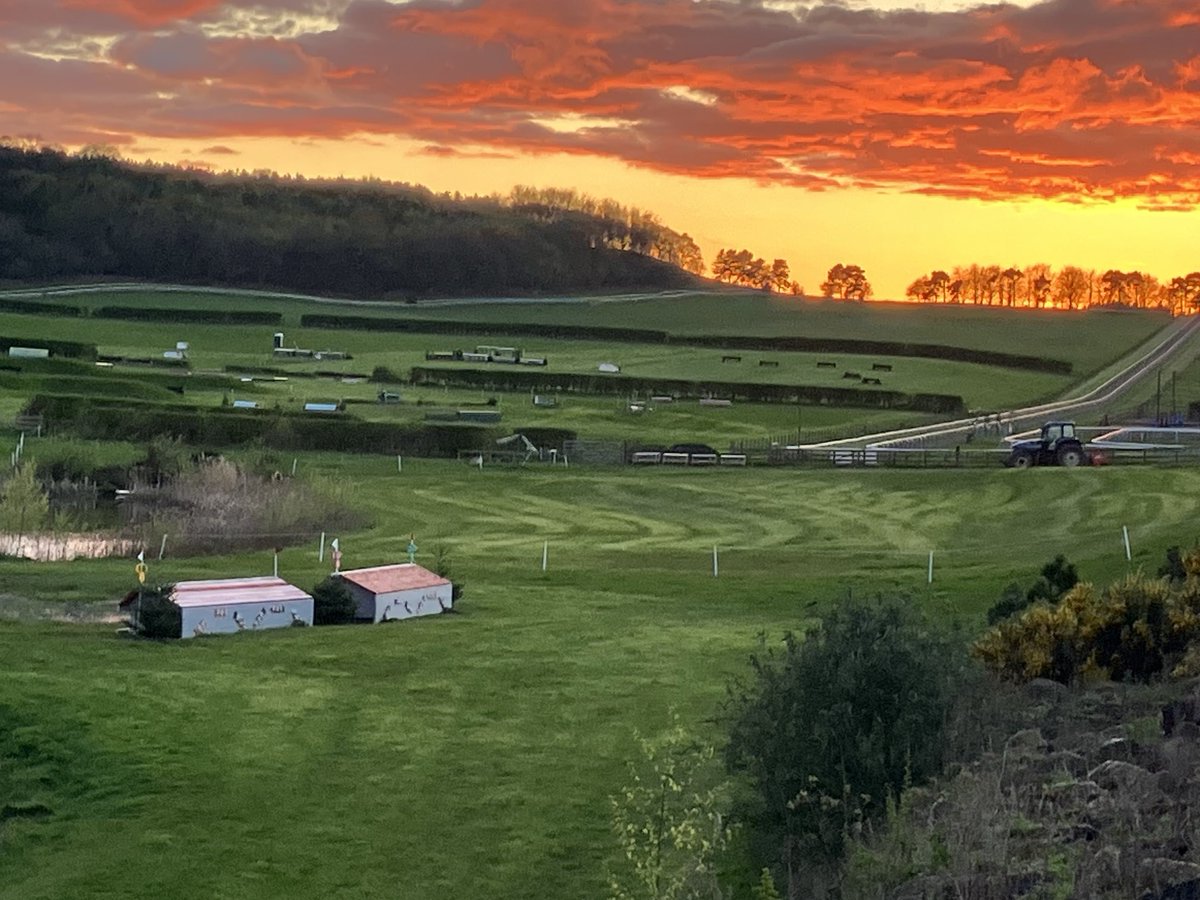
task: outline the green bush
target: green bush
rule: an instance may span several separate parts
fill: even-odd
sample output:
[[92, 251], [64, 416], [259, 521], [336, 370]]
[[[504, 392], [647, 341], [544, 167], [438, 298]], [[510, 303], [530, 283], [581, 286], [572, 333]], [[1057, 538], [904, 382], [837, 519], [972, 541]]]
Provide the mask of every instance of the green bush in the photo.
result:
[[157, 639], [174, 639], [181, 637], [182, 627], [182, 610], [171, 598], [174, 588], [173, 584], [140, 589], [140, 598], [136, 602], [136, 623], [139, 633], [146, 637]]
[[892, 600], [840, 605], [806, 637], [786, 636], [783, 648], [753, 656], [751, 677], [732, 687], [728, 706], [729, 736], [726, 759], [730, 771], [744, 775], [753, 787], [753, 800], [744, 811], [755, 847], [765, 864], [799, 866], [804, 862], [829, 866], [840, 856], [846, 831], [856, 820], [882, 816], [888, 799], [910, 783], [919, 783], [940, 772], [943, 759], [943, 733], [962, 656], [925, 625], [907, 602]]
[[1037, 602], [1057, 603], [1062, 596], [1079, 582], [1078, 574], [1075, 566], [1066, 560], [1065, 556], [1060, 554], [1041, 568], [1039, 579], [1027, 591], [1023, 591], [1018, 583], [1011, 583], [1005, 589], [999, 601], [988, 610], [987, 619], [989, 625], [993, 625], [1018, 613]]
[[435, 548], [432, 569], [435, 573], [451, 582], [451, 604], [456, 610], [464, 590], [464, 583], [460, 580], [456, 580], [453, 571], [453, 564], [448, 549], [443, 545], [439, 545]]
[[314, 602], [314, 625], [332, 625], [345, 624], [353, 621], [356, 610], [356, 604], [344, 580], [337, 575], [330, 575], [317, 584], [312, 591]]

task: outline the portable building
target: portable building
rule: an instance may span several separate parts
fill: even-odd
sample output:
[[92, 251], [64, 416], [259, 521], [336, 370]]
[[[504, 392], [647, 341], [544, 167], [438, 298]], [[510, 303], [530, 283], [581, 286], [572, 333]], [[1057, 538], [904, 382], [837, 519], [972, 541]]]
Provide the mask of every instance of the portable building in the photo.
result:
[[405, 563], [342, 571], [340, 574], [356, 603], [356, 619], [376, 623], [442, 613], [452, 608], [452, 585], [449, 580], [414, 563]]
[[[278, 577], [264, 576], [258, 577], [176, 582], [170, 598], [181, 610], [181, 639], [204, 635], [287, 627], [297, 624], [312, 625], [314, 606], [312, 595]], [[129, 609], [132, 620], [137, 618], [137, 595], [134, 591], [121, 604], [122, 609]]]

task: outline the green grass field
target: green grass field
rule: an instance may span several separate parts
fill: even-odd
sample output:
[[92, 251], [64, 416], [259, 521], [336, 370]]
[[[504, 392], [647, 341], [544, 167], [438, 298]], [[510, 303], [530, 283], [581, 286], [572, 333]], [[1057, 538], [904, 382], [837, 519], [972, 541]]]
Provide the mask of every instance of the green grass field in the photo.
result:
[[[1120, 348], [1141, 342], [1166, 324], [1167, 315], [1157, 311], [1036, 311], [936, 304], [854, 303], [737, 291], [699, 293], [628, 300], [600, 297], [583, 302], [559, 301], [504, 303], [482, 300], [477, 303], [430, 304], [362, 303], [344, 307], [310, 301], [216, 293], [146, 292], [79, 294], [46, 301], [92, 308], [107, 305], [229, 310], [234, 308], [282, 312], [285, 330], [298, 328], [299, 316], [310, 313], [449, 319], [495, 323], [526, 322], [656, 329], [684, 335], [796, 336], [901, 341], [968, 347], [1069, 360], [1081, 374], [1101, 368]], [[108, 322], [118, 333], [130, 323]], [[480, 343], [503, 343], [498, 338], [486, 338]]]
[[[297, 324], [302, 313], [344, 311], [316, 302], [219, 294], [151, 292], [72, 295], [61, 302], [91, 308], [104, 305], [279, 310], [288, 345], [350, 352], [352, 360], [279, 362], [270, 356], [272, 326], [179, 325], [79, 318], [0, 314], [0, 334], [31, 340], [54, 336], [95, 343], [104, 355], [156, 357], [180, 340], [190, 341], [193, 370], [231, 373], [224, 386], [216, 379], [190, 380], [185, 397], [171, 397], [162, 385], [129, 386], [127, 382], [145, 378], [145, 369], [118, 367], [102, 374], [123, 384], [86, 387], [66, 376], [0, 377], [0, 416], [10, 418], [34, 391], [117, 393], [212, 406], [226, 399], [251, 399], [263, 405], [298, 409], [306, 401], [373, 401], [379, 386], [350, 379], [302, 377], [318, 370], [346, 376], [368, 375], [381, 366], [403, 375], [414, 365], [425, 365], [426, 350], [473, 349], [476, 344], [513, 344], [550, 360], [549, 372], [595, 372], [599, 362], [616, 361], [628, 376], [810, 385], [858, 386], [846, 371], [880, 375], [880, 389], [962, 395], [970, 410], [991, 411], [1052, 399], [1142, 344], [1169, 321], [1157, 313], [1032, 313], [997, 309], [806, 301], [738, 293], [613, 302], [433, 306], [355, 305], [343, 310], [354, 315], [453, 317], [468, 320], [558, 322], [670, 329], [676, 333], [794, 335], [937, 343], [1051, 357], [1072, 362], [1076, 373], [1064, 376], [926, 359], [738, 351], [741, 363], [723, 362], [721, 349], [537, 339], [500, 335], [458, 336], [302, 329]], [[556, 427], [572, 429], [585, 438], [663, 444], [695, 439], [719, 446], [801, 430], [806, 441], [924, 422], [920, 414], [862, 409], [743, 404], [728, 408], [701, 407], [693, 401], [631, 415], [627, 398], [562, 395], [558, 409], [536, 408], [526, 394], [404, 388], [402, 405], [353, 405], [353, 413], [364, 418], [400, 422], [421, 421], [430, 405], [451, 407], [497, 397], [507, 428]], [[238, 380], [241, 371], [267, 365], [293, 373], [287, 382]], [[873, 372], [880, 361], [893, 366], [891, 372]], [[837, 369], [818, 368], [817, 361], [836, 361]]]
[[[131, 559], [46, 563], [0, 560], [0, 900], [51, 898], [587, 898], [604, 896], [605, 866], [616, 862], [607, 799], [623, 785], [635, 735], [666, 728], [672, 708], [700, 735], [719, 742], [718, 709], [728, 683], [759, 644], [803, 628], [845, 597], [897, 592], [968, 639], [1008, 582], [1030, 583], [1053, 554], [1066, 553], [1085, 579], [1106, 582], [1135, 567], [1154, 572], [1169, 545], [1200, 541], [1190, 500], [1200, 489], [1200, 470], [1166, 468], [893, 470], [472, 467], [446, 460], [360, 456], [298, 453], [297, 477], [342, 488], [373, 525], [340, 537], [347, 568], [398, 561], [413, 532], [426, 565], [445, 547], [467, 592], [457, 614], [392, 626], [307, 629], [160, 644], [119, 639], [104, 617], [134, 582]], [[1059, 393], [1130, 352], [1165, 324], [1159, 315], [1016, 313], [1001, 310], [821, 303], [734, 294], [612, 303], [379, 308], [379, 314], [607, 324], [691, 333], [790, 334], [946, 343], [1069, 359], [1078, 370], [1071, 379], [900, 358], [887, 388], [961, 392], [973, 406], [1003, 406]], [[621, 397], [565, 397], [559, 410], [535, 410], [523, 395], [499, 395], [505, 426], [555, 425], [593, 436], [652, 442], [754, 438], [792, 430], [838, 433], [907, 422], [899, 413], [814, 407], [664, 405], [634, 417]], [[8, 422], [35, 389], [216, 405], [227, 397], [290, 406], [311, 399], [372, 399], [378, 385], [298, 377], [278, 382], [198, 377], [180, 398], [140, 368], [88, 369], [86, 375], [0, 373], [0, 416]], [[187, 326], [2, 314], [0, 335], [94, 341], [105, 353], [149, 357], [188, 339], [197, 370], [271, 365], [269, 327]], [[294, 372], [406, 370], [428, 350], [505, 340], [298, 329], [299, 314], [331, 309], [316, 303], [151, 292], [67, 298], [63, 303], [280, 309], [289, 344], [351, 351], [346, 363], [294, 363]], [[838, 378], [805, 354], [770, 354], [780, 368], [759, 371], [757, 353], [744, 353], [740, 369], [715, 350], [514, 340], [566, 371], [586, 371], [614, 356], [632, 374], [736, 380]], [[269, 552], [176, 559], [168, 535], [166, 559], [148, 547], [152, 582], [267, 574]], [[95, 444], [59, 435], [26, 441], [28, 460], [72, 459], [85, 466], [131, 465], [146, 449], [134, 443]], [[351, 404], [353, 414], [395, 422], [419, 419], [428, 408], [482, 400], [475, 392], [401, 388], [406, 404]], [[279, 535], [281, 575], [308, 589], [327, 573], [316, 534]], [[293, 457], [253, 447], [230, 455], [289, 471]], [[1130, 528], [1134, 560], [1125, 561], [1122, 527]], [[846, 357], [838, 370], [875, 361]]]
[[[699, 734], [718, 739], [714, 718], [729, 677], [741, 671], [761, 632], [772, 642], [848, 595], [896, 592], [970, 635], [1009, 580], [1029, 583], [1052, 554], [1065, 552], [1086, 579], [1105, 581], [1126, 571], [1120, 526], [1131, 528], [1135, 567], [1156, 568], [1167, 545], [1197, 540], [1190, 498], [1200, 487], [1200, 471], [1142, 469], [915, 472], [884, 471], [484, 469], [436, 461], [410, 461], [399, 475], [393, 461], [304, 455], [298, 469], [305, 478], [347, 481], [376, 524], [362, 533], [341, 536], [348, 567], [396, 560], [413, 530], [426, 563], [438, 543], [447, 547], [467, 591], [460, 614], [392, 626], [301, 630], [163, 644], [121, 641], [110, 626], [57, 624], [31, 618], [0, 622], [0, 713], [17, 727], [0, 749], [0, 784], [14, 800], [41, 803], [49, 815], [9, 820], [0, 832], [0, 898], [118, 897], [601, 897], [604, 867], [613, 860], [606, 798], [621, 786], [635, 728], [653, 733], [675, 707]], [[67, 600], [110, 608], [133, 579], [129, 559], [51, 565], [0, 561], [7, 608], [64, 608]], [[155, 561], [151, 552], [151, 578], [166, 580], [269, 572], [269, 555]], [[307, 588], [323, 574], [314, 538], [281, 554], [281, 573]], [[712, 545], [720, 547], [720, 576], [711, 577]], [[927, 584], [928, 550], [935, 550], [935, 582]], [[543, 541], [549, 541], [549, 572], [539, 571]]]

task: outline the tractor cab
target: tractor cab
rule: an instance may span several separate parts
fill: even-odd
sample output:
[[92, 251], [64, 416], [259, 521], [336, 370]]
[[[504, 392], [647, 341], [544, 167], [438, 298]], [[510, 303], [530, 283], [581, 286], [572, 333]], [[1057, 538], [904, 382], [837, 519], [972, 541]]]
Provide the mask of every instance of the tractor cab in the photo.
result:
[[1047, 449], [1056, 447], [1060, 441], [1067, 439], [1076, 440], [1074, 422], [1057, 421], [1055, 422], [1048, 422], [1043, 425], [1041, 433], [1041, 442]]

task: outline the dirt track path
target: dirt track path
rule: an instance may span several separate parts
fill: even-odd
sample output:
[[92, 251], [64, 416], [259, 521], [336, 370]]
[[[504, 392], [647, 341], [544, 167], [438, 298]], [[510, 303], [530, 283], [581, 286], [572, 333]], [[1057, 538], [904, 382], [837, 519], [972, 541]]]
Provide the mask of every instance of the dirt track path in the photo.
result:
[[[1136, 359], [1098, 385], [1067, 399], [1000, 412], [998, 423], [1015, 432], [1033, 426], [1040, 426], [1044, 420], [1074, 416], [1118, 399], [1159, 366], [1169, 361], [1197, 351], [1197, 337], [1200, 333], [1200, 316], [1191, 316], [1174, 320], [1159, 333], [1150, 347], [1142, 351]], [[961, 434], [977, 425], [979, 417], [970, 417], [932, 425], [888, 431], [870, 435], [805, 445], [809, 448], [897, 448], [922, 446], [932, 441]]]

